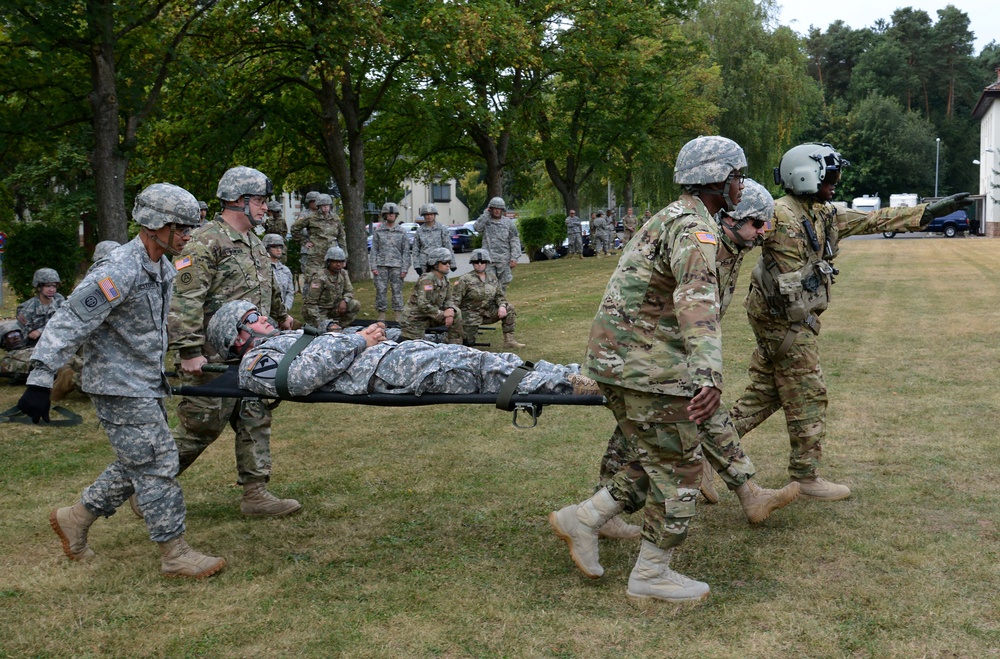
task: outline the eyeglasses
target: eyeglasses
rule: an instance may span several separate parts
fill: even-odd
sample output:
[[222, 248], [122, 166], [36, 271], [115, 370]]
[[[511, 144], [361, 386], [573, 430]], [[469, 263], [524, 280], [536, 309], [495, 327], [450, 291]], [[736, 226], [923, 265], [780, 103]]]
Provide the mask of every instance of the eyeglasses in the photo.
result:
[[184, 237], [190, 236], [194, 228], [188, 225], [183, 225], [172, 223], [170, 226], [173, 232], [180, 235]]
[[266, 204], [266, 197], [259, 195], [248, 195], [247, 197], [250, 202], [258, 206], [262, 206]]
[[744, 171], [738, 170], [734, 172], [734, 178], [738, 179], [741, 184], [745, 182], [747, 175]]

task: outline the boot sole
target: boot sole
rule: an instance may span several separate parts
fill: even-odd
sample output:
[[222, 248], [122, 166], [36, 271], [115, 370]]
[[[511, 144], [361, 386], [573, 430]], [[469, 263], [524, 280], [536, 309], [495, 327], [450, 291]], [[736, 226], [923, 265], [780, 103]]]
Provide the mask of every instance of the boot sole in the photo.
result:
[[61, 542], [64, 553], [69, 559], [76, 561], [82, 561], [89, 557], [86, 553], [74, 554], [71, 550], [71, 544], [68, 538], [62, 530], [57, 518], [57, 510], [53, 510], [50, 514], [49, 519], [50, 526], [58, 536]]
[[710, 591], [705, 592], [703, 595], [684, 598], [676, 598], [670, 599], [662, 598], [646, 595], [637, 595], [627, 591], [626, 596], [629, 601], [637, 604], [660, 603], [666, 604], [673, 603], [692, 603], [704, 601], [709, 596]]
[[851, 492], [848, 492], [847, 494], [835, 496], [826, 496], [828, 497], [810, 495], [805, 493], [800, 493], [801, 498], [809, 499], [819, 501], [838, 501], [846, 499], [851, 496]]
[[600, 574], [594, 574], [586, 569], [576, 554], [572, 540], [572, 536], [564, 532], [560, 526], [556, 515], [557, 511], [553, 511], [548, 515], [548, 520], [555, 534], [567, 544], [572, 560], [581, 572], [590, 579], [597, 579], [603, 576], [603, 572]]
[[245, 516], [256, 517], [281, 517], [295, 514], [302, 510], [302, 504], [291, 510], [280, 512], [269, 513], [265, 512], [248, 512], [241, 510], [241, 514]]
[[200, 573], [192, 575], [177, 573], [167, 573], [161, 572], [161, 575], [167, 578], [186, 578], [201, 579], [209, 577], [216, 574], [226, 566], [226, 560], [222, 558], [219, 564]]
[[769, 518], [770, 514], [785, 507], [786, 507], [801, 497], [806, 496], [802, 494], [801, 489], [796, 494], [796, 495], [787, 501], [770, 509], [760, 518], [748, 518], [749, 524], [758, 524]]

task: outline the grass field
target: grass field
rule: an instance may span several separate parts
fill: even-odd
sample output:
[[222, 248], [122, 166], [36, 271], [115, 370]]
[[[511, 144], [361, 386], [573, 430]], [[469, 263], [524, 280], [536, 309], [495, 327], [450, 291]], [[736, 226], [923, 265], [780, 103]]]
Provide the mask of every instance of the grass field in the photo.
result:
[[[701, 505], [687, 542], [674, 558], [675, 568], [712, 586], [704, 605], [634, 607], [623, 595], [638, 543], [603, 541], [604, 578], [593, 582], [580, 575], [545, 520], [549, 511], [590, 493], [613, 419], [604, 408], [550, 407], [531, 431], [512, 428], [509, 415], [484, 405], [393, 408], [282, 404], [275, 412], [273, 491], [303, 502], [303, 513], [289, 519], [258, 520], [239, 515], [231, 432], [224, 434], [181, 479], [188, 507], [188, 539], [194, 547], [226, 557], [230, 565], [218, 577], [202, 582], [164, 580], [158, 574], [158, 553], [129, 511], [95, 523], [89, 538], [98, 558], [85, 564], [68, 562], [46, 520], [50, 509], [72, 503], [113, 457], [86, 399], [68, 402], [86, 421], [69, 430], [0, 423], [0, 657], [53, 656], [644, 657], [980, 657], [1000, 655], [1000, 470], [996, 365], [1000, 359], [1000, 239], [874, 239], [843, 242], [832, 307], [825, 315], [820, 347], [831, 400], [822, 474], [852, 487], [853, 497], [838, 503], [797, 502], [758, 527], [748, 527], [732, 494], [715, 506]], [[519, 265], [508, 295], [517, 306], [522, 357], [578, 362], [613, 259]], [[780, 413], [743, 440], [763, 486], [781, 486], [786, 480], [787, 438]], [[752, 342], [741, 304], [735, 302], [725, 322], [726, 404], [740, 395]], [[0, 385], [0, 406], [12, 406], [21, 389]], [[357, 285], [366, 310], [373, 308], [371, 283]]]

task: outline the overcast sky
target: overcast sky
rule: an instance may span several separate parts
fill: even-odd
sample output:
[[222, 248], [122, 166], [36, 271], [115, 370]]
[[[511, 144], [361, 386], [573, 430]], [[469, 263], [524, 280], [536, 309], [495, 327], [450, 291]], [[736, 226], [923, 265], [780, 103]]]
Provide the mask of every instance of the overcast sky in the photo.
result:
[[943, 0], [913, 0], [908, 2], [899, 0], [837, 0], [822, 2], [799, 0], [779, 0], [781, 7], [779, 22], [789, 26], [801, 34], [807, 34], [809, 27], [813, 25], [825, 31], [829, 24], [839, 19], [854, 29], [869, 27], [880, 17], [888, 22], [894, 10], [903, 6], [926, 11], [933, 22], [937, 21], [937, 10], [952, 3], [969, 16], [971, 29], [975, 36], [974, 50], [976, 55], [992, 40], [1000, 41], [1000, 0], [960, 0], [950, 3]]

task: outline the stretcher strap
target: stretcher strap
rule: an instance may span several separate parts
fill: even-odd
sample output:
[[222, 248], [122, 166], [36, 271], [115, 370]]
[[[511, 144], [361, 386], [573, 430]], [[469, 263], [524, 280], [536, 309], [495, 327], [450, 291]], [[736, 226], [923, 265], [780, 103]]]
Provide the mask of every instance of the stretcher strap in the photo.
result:
[[293, 361], [300, 354], [302, 350], [314, 340], [321, 333], [318, 329], [308, 325], [302, 327], [302, 334], [296, 341], [287, 351], [279, 363], [277, 367], [275, 378], [275, 387], [279, 396], [283, 399], [292, 397], [288, 387], [288, 372]]
[[514, 410], [514, 404], [510, 401], [517, 390], [517, 386], [526, 375], [534, 369], [534, 362], [527, 361], [515, 368], [501, 386], [496, 399], [496, 407], [501, 410], [510, 411]]

